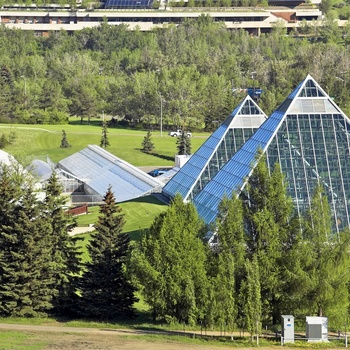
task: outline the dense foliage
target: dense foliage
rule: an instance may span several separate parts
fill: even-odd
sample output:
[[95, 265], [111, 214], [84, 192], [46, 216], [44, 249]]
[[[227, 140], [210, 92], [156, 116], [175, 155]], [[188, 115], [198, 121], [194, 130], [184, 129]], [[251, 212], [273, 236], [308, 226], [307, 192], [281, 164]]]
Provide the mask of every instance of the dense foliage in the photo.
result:
[[210, 250], [205, 239], [201, 238], [201, 226], [191, 204], [184, 204], [177, 195], [168, 211], [157, 218], [133, 254], [134, 273], [145, 299], [151, 307], [154, 317], [180, 322], [201, 323], [207, 326], [224, 325], [231, 330], [237, 327], [248, 330], [252, 335], [261, 333], [262, 325], [278, 325], [282, 314], [293, 314], [298, 319], [304, 319], [306, 315], [328, 316], [330, 326], [339, 329], [346, 323], [349, 303], [350, 261], [349, 256], [350, 240], [348, 232], [343, 232], [338, 235], [332, 234], [330, 209], [321, 187], [316, 188], [310, 209], [301, 220], [294, 216], [292, 201], [287, 192], [283, 175], [277, 165], [270, 175], [264, 157], [254, 170], [251, 180], [240, 197], [224, 198], [221, 204], [216, 229], [217, 241], [213, 240]]
[[184, 21], [181, 25], [149, 32], [129, 31], [125, 25], [111, 26], [103, 22], [100, 27], [82, 30], [70, 35], [63, 31], [51, 33], [48, 38], [36, 37], [33, 32], [0, 28], [0, 122], [50, 124], [67, 122], [69, 116], [75, 116], [83, 121], [103, 113], [113, 116], [113, 123], [150, 126], [160, 123], [161, 106], [164, 128], [180, 127], [185, 130], [202, 129], [212, 130], [228, 115], [242, 98], [245, 88], [255, 86], [264, 89], [259, 104], [268, 115], [309, 72], [346, 112], [350, 113], [350, 98], [347, 92], [350, 85], [349, 27], [340, 29], [330, 20], [325, 20], [322, 26], [310, 28], [302, 25], [298, 30], [309, 35], [304, 38], [286, 34], [285, 28], [277, 26], [271, 34], [265, 34], [258, 37], [251, 36], [245, 31], [224, 29], [223, 24], [214, 21], [209, 17], [203, 16], [195, 21]]
[[140, 249], [134, 250], [132, 260], [133, 271], [140, 284], [145, 300], [150, 306], [154, 319], [161, 317], [169, 322], [183, 322], [195, 324], [204, 318], [206, 312], [208, 297], [208, 282], [206, 276], [207, 248], [203, 243], [200, 236], [203, 231], [203, 224], [199, 217], [193, 204], [187, 204], [183, 203], [181, 196], [177, 194], [167, 212], [159, 215], [155, 220], [141, 242]]
[[47, 314], [53, 309], [62, 311], [67, 309], [67, 303], [71, 302], [70, 296], [75, 293], [74, 288], [74, 274], [79, 273], [79, 255], [75, 247], [75, 241], [67, 234], [74, 226], [74, 222], [65, 214], [62, 206], [65, 201], [60, 195], [61, 191], [54, 176], [50, 179], [45, 200], [39, 201], [34, 190], [33, 180], [17, 163], [11, 166], [3, 164], [0, 167], [0, 186], [1, 208], [0, 223], [0, 243], [1, 247], [0, 258], [0, 316], [17, 316], [34, 317]]

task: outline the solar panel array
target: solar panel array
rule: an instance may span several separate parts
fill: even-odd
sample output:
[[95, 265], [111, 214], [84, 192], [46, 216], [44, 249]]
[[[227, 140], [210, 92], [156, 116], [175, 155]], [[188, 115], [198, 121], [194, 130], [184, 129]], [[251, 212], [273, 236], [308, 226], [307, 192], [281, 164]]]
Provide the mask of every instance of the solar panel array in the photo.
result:
[[137, 9], [137, 8], [141, 9], [152, 8], [153, 0], [107, 0], [105, 4], [105, 8], [108, 9], [112, 9], [116, 8], [123, 9]]

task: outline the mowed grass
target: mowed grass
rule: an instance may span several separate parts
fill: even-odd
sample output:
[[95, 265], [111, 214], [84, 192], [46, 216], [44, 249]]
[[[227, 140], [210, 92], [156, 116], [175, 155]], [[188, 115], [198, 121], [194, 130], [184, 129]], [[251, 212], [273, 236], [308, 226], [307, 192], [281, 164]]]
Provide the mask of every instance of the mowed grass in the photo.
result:
[[47, 340], [38, 339], [38, 337], [32, 334], [27, 332], [13, 331], [8, 331], [2, 330], [0, 333], [0, 350], [40, 350], [45, 348], [50, 342]]
[[[92, 144], [99, 145], [100, 143], [102, 132], [100, 121], [92, 125], [79, 125], [74, 124], [60, 125], [14, 125], [0, 124], [0, 132], [8, 133], [11, 129], [16, 135], [16, 140], [13, 144], [6, 146], [4, 150], [13, 155], [23, 163], [34, 158], [40, 158], [49, 156], [52, 161], [57, 162], [79, 151]], [[152, 133], [152, 141], [155, 147], [152, 154], [146, 154], [141, 151], [141, 144], [147, 132], [146, 130], [140, 130], [113, 128], [108, 128], [108, 136], [110, 144], [107, 151], [128, 162], [136, 166], [170, 166], [174, 165], [174, 157], [177, 152], [176, 143], [177, 138], [169, 137], [165, 131], [161, 138], [159, 130]], [[194, 133], [194, 137], [191, 139], [192, 151], [196, 151], [205, 140], [208, 134], [198, 134]], [[62, 136], [62, 130], [65, 130], [69, 144], [72, 146], [68, 148], [60, 148]]]
[[[144, 230], [150, 227], [155, 217], [166, 210], [167, 206], [159, 201], [154, 196], [146, 196], [130, 201], [117, 204], [122, 208], [122, 212], [125, 216], [125, 224], [123, 228], [123, 232], [128, 233], [132, 241], [138, 241], [141, 237]], [[78, 226], [84, 226], [96, 223], [98, 221], [99, 211], [99, 206], [89, 207], [88, 214], [76, 217]], [[89, 260], [86, 246], [91, 237], [90, 232], [77, 236], [82, 239], [77, 243], [81, 248], [83, 261]]]
[[[122, 210], [122, 212], [125, 216], [125, 223], [123, 231], [129, 233], [132, 240], [138, 240], [142, 231], [150, 226], [156, 216], [166, 210], [167, 206], [152, 196], [145, 196], [147, 197], [142, 197], [126, 202], [118, 203]], [[92, 207], [89, 207], [88, 214], [76, 217], [78, 226], [83, 226], [93, 224], [98, 221], [99, 211], [99, 206]]]

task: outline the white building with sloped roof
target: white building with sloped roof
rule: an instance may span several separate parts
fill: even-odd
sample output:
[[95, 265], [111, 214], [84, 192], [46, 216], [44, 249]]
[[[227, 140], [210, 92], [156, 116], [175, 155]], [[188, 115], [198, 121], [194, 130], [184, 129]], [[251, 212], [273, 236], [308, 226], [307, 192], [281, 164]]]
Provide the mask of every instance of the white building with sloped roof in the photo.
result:
[[57, 165], [57, 169], [62, 175], [76, 179], [80, 184], [72, 194], [72, 201], [76, 203], [79, 202], [101, 202], [110, 185], [112, 190], [117, 201], [122, 202], [147, 195], [156, 192], [161, 192], [161, 188], [165, 185], [163, 182], [149, 175], [145, 172], [96, 145], [89, 145], [88, 147], [60, 161]]

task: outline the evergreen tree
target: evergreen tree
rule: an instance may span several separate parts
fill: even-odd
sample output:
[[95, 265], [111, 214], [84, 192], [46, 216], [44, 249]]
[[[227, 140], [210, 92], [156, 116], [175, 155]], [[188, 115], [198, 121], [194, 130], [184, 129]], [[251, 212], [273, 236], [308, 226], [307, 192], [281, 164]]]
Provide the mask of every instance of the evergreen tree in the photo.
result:
[[151, 136], [152, 136], [150, 131], [148, 131], [142, 142], [142, 151], [146, 153], [151, 153], [153, 151], [154, 147], [154, 143], [152, 141]]
[[1, 133], [0, 140], [0, 149], [4, 149], [8, 144], [8, 139], [7, 139], [5, 134], [3, 133]]
[[205, 318], [207, 306], [209, 288], [206, 275], [207, 249], [199, 235], [203, 230], [203, 225], [192, 203], [183, 203], [181, 196], [176, 195], [166, 213], [158, 215], [140, 243], [139, 247], [133, 251], [132, 262], [134, 273], [142, 289], [141, 290], [146, 302], [150, 305], [154, 319], [159, 318], [165, 319], [169, 322], [175, 321], [193, 324]]
[[122, 233], [125, 220], [120, 208], [116, 203], [116, 201], [110, 186], [104, 197], [104, 205], [101, 205], [99, 219], [95, 226], [97, 232], [91, 235], [92, 238], [87, 248], [91, 259], [86, 265], [86, 269], [82, 277], [81, 286], [81, 294], [82, 298], [80, 306], [82, 314], [86, 317], [103, 320], [110, 320], [125, 317], [129, 318], [134, 316], [133, 304], [137, 300], [134, 295], [135, 289], [128, 279], [125, 269], [129, 252], [129, 239], [128, 234]]
[[13, 113], [12, 108], [14, 99], [13, 96], [14, 93], [13, 74], [9, 66], [5, 65], [1, 66], [0, 75], [0, 119], [8, 121], [11, 118]]
[[178, 155], [190, 155], [191, 153], [191, 138], [187, 136], [187, 133], [183, 131], [181, 135], [177, 138], [177, 140], [176, 144], [177, 144]]
[[54, 282], [52, 270], [51, 255], [51, 243], [46, 234], [49, 230], [49, 226], [42, 214], [42, 206], [38, 203], [31, 180], [20, 167], [15, 165], [9, 166], [2, 164], [0, 168], [0, 204], [2, 208], [0, 218], [0, 243], [1, 247], [0, 256], [0, 316], [17, 316], [34, 317], [46, 314], [52, 307], [52, 300], [54, 293], [52, 286]]
[[52, 240], [51, 245], [52, 248], [51, 253], [53, 273], [53, 282], [52, 289], [56, 291], [54, 300], [55, 312], [62, 314], [65, 313], [75, 313], [74, 311], [76, 306], [77, 296], [78, 281], [81, 268], [80, 253], [76, 244], [80, 238], [72, 237], [68, 234], [73, 230], [76, 225], [75, 220], [65, 212], [66, 198], [61, 195], [62, 188], [54, 171], [46, 186], [46, 196], [44, 202], [44, 212], [46, 216], [47, 223], [50, 225], [50, 229], [47, 233]]
[[71, 146], [68, 141], [67, 138], [65, 130], [62, 130], [62, 137], [61, 141], [60, 148], [67, 148], [71, 147]]
[[104, 148], [105, 149], [108, 147], [106, 146], [110, 146], [108, 135], [108, 131], [107, 127], [108, 127], [107, 123], [104, 119], [102, 126], [102, 134], [100, 143], [100, 147]]

